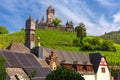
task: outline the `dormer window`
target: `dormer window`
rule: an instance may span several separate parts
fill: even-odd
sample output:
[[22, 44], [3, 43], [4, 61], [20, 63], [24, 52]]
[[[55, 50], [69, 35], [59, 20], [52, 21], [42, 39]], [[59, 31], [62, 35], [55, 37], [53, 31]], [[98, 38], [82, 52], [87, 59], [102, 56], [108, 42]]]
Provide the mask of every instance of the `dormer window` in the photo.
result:
[[87, 72], [92, 72], [93, 70], [92, 66], [88, 65], [87, 66]]

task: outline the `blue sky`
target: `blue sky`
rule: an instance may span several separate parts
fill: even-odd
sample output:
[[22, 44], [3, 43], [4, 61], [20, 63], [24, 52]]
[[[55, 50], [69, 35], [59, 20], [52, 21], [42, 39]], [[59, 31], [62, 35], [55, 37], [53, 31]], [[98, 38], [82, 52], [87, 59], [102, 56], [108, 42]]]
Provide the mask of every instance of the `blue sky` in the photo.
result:
[[37, 19], [42, 20], [40, 19], [44, 16], [46, 20], [46, 10], [49, 5], [52, 5], [55, 9], [56, 18], [57, 17], [58, 17], [62, 20], [62, 24], [65, 24], [67, 20], [69, 21], [73, 21], [75, 26], [79, 24], [81, 22], [85, 24], [87, 31], [88, 35], [101, 35], [105, 33], [106, 32], [115, 31], [120, 30], [120, 0], [0, 0], [0, 25], [3, 25], [7, 27], [10, 32], [12, 32], [21, 31], [19, 30], [23, 27], [25, 27], [25, 22], [26, 20], [29, 16], [30, 14], [35, 20]]

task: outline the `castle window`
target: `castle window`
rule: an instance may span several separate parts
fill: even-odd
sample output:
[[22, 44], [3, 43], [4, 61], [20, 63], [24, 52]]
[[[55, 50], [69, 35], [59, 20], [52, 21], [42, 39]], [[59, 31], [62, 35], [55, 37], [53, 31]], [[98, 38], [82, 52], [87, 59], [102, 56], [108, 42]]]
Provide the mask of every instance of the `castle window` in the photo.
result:
[[33, 41], [34, 41], [34, 34], [31, 34], [30, 36], [30, 40]]
[[103, 66], [101, 69], [102, 74], [103, 73], [105, 73], [105, 68]]

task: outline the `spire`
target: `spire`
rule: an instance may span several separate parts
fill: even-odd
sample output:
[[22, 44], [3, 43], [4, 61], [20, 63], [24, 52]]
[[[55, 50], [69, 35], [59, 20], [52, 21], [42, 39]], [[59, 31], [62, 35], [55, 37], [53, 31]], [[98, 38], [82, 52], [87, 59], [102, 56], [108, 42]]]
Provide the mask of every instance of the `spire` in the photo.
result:
[[30, 15], [28, 20], [33, 20], [34, 21], [31, 15]]
[[44, 17], [42, 17], [42, 21], [44, 21]]
[[44, 23], [44, 18], [43, 16], [40, 22], [40, 23]]
[[39, 19], [38, 20], [37, 18], [36, 23], [39, 23]]
[[52, 10], [52, 6], [50, 5], [47, 10]]
[[66, 25], [70, 24], [69, 23], [67, 19]]
[[41, 46], [40, 41], [40, 37], [37, 37], [38, 43], [39, 48]]

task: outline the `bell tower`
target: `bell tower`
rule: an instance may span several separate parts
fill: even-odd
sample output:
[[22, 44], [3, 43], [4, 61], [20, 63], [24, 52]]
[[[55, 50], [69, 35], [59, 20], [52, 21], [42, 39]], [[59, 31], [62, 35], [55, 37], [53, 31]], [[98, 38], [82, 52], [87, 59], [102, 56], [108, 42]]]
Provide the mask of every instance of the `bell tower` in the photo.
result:
[[54, 8], [52, 8], [51, 4], [47, 9], [47, 14], [46, 12], [47, 16], [47, 22], [48, 24], [52, 23], [54, 18], [55, 18], [55, 12]]
[[35, 22], [33, 18], [31, 17], [33, 16], [29, 16], [29, 17], [26, 21], [26, 29], [25, 27], [26, 37], [25, 44], [29, 49], [33, 49], [35, 46]]

